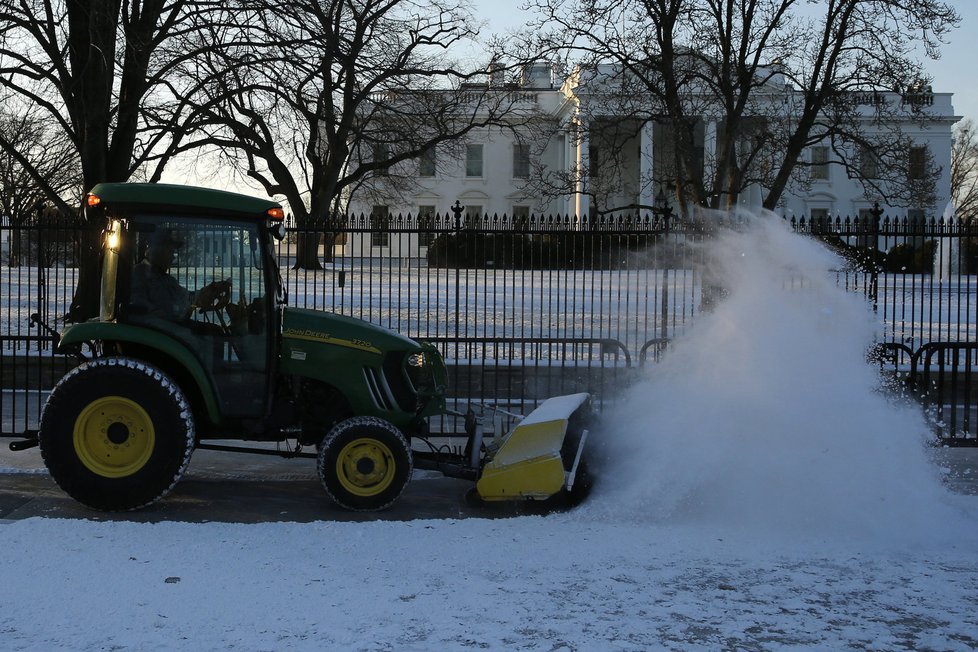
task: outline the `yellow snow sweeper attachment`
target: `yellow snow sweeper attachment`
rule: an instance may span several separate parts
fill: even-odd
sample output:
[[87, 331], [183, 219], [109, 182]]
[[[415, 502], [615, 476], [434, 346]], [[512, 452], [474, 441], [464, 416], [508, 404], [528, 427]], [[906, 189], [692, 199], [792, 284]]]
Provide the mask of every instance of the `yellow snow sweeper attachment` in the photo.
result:
[[588, 433], [585, 427], [590, 395], [583, 393], [548, 398], [497, 442], [487, 446], [476, 488], [479, 498], [487, 502], [521, 500], [546, 500], [563, 493], [574, 498], [582, 498], [590, 483], [582, 456]]
[[464, 452], [458, 455], [445, 454], [432, 448], [431, 452], [415, 451], [414, 467], [439, 471], [447, 476], [475, 480], [475, 489], [469, 493], [469, 499], [490, 503], [509, 501], [546, 501], [564, 498], [575, 504], [586, 496], [591, 484], [584, 452], [588, 437], [587, 425], [590, 417], [590, 394], [582, 393], [549, 398], [524, 417], [494, 407], [493, 412], [500, 412], [520, 419], [505, 435], [490, 438], [484, 434], [491, 419], [479, 418], [470, 410], [467, 414], [448, 411], [456, 416], [465, 417], [468, 440]]
[[[414, 467], [438, 471], [447, 476], [475, 481], [475, 487], [467, 493], [467, 499], [476, 503], [491, 503], [537, 501], [576, 503], [586, 497], [591, 485], [585, 452], [588, 435], [587, 427], [591, 416], [590, 393], [579, 393], [548, 398], [526, 416], [512, 413], [495, 406], [487, 406], [484, 415], [476, 416], [472, 409], [465, 413], [449, 410], [448, 414], [464, 418], [467, 441], [464, 451], [453, 453], [427, 440], [429, 450], [414, 450]], [[505, 434], [491, 435], [486, 432], [495, 432], [496, 416], [501, 413], [517, 421]]]

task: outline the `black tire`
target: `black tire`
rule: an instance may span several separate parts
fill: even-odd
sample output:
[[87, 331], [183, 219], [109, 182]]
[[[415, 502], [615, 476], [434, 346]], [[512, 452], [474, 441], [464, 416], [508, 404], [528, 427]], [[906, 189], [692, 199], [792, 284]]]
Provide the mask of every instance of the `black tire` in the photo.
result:
[[400, 430], [385, 420], [373, 417], [353, 417], [335, 425], [324, 438], [320, 446], [317, 466], [321, 482], [326, 492], [334, 502], [344, 508], [355, 511], [375, 511], [389, 507], [400, 495], [411, 476], [413, 461], [409, 443]]
[[182, 391], [170, 378], [153, 366], [129, 358], [101, 358], [83, 364], [65, 375], [55, 387], [44, 408], [40, 425], [39, 439], [41, 455], [52, 477], [63, 490], [79, 502], [96, 509], [110, 511], [132, 510], [152, 504], [169, 493], [187, 469], [195, 442], [195, 427], [191, 409]]

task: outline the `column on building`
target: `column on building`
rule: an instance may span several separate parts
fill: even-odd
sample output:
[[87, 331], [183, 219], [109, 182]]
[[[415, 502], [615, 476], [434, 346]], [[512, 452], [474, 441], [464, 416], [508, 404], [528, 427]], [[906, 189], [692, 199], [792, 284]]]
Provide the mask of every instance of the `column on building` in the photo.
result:
[[[575, 194], [575, 214], [578, 221], [588, 217], [590, 212], [590, 198], [588, 193], [590, 189], [589, 168], [589, 137], [587, 132], [579, 122], [574, 122], [577, 129], [575, 161], [577, 170]], [[583, 174], [586, 169], [589, 174]]]
[[[576, 154], [574, 149], [575, 137], [573, 125], [565, 125], [562, 143], [562, 148], [560, 166], [560, 170], [565, 173], [569, 173], [576, 158]], [[575, 212], [576, 208], [576, 200], [575, 196], [568, 193], [562, 193], [559, 206], [559, 211], [564, 214], [571, 214]]]
[[650, 120], [643, 124], [640, 135], [639, 170], [639, 204], [647, 209], [654, 206], [655, 189], [653, 160], [654, 150], [653, 134], [654, 123]]
[[710, 189], [713, 185], [713, 181], [716, 171], [717, 151], [717, 121], [713, 118], [707, 116], [704, 117], [705, 125], [704, 131], [703, 162], [703, 183], [705, 188]]

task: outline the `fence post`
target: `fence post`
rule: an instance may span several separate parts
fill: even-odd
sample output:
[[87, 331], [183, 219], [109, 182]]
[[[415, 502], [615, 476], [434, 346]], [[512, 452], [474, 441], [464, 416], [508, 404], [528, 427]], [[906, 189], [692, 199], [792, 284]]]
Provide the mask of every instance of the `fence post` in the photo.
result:
[[[46, 246], [44, 235], [45, 227], [43, 216], [44, 205], [41, 201], [35, 207], [36, 214], [37, 234], [37, 295], [39, 308], [39, 312], [44, 323], [49, 323], [49, 313], [47, 291], [47, 285], [45, 276], [46, 268], [48, 264]], [[41, 348], [41, 344], [38, 342], [38, 352]]]
[[[880, 219], [884, 211], [876, 201], [870, 211], [872, 217], [870, 229], [871, 240], [873, 249], [877, 251], [879, 247], [880, 227]], [[872, 309], [875, 314], [878, 309], [878, 284], [879, 266], [872, 263], [871, 268], [870, 295], [872, 302]]]
[[[460, 260], [456, 259], [455, 270], [455, 334], [456, 340], [460, 335]], [[451, 208], [454, 215], [455, 231], [457, 239], [462, 229], [462, 215], [465, 207], [461, 205], [458, 198], [455, 203]], [[456, 249], [456, 257], [458, 257], [458, 252]]]

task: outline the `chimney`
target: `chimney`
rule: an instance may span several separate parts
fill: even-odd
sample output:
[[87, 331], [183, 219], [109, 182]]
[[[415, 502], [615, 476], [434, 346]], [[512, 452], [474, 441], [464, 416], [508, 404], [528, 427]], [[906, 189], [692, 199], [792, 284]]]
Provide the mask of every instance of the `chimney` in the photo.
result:
[[522, 86], [526, 88], [541, 89], [553, 89], [553, 65], [549, 62], [537, 62], [528, 64], [523, 68], [522, 75]]
[[505, 82], [505, 67], [501, 62], [493, 61], [489, 66], [488, 73], [489, 71], [489, 84], [490, 88], [500, 88], [504, 86]]

